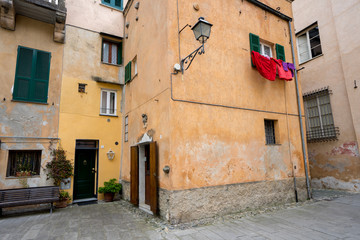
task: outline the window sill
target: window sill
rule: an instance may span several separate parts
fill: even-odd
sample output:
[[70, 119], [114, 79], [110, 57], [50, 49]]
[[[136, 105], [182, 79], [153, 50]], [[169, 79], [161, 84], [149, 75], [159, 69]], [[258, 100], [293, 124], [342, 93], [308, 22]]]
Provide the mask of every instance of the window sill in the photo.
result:
[[283, 144], [266, 144], [266, 146], [281, 146]]
[[323, 56], [323, 54], [321, 54], [319, 55], [304, 62], [300, 63], [299, 62], [299, 66], [303, 64], [307, 63], [313, 60]]
[[138, 73], [136, 73], [131, 79], [131, 81], [137, 77], [138, 75]]
[[123, 65], [121, 64], [116, 64], [108, 63], [101, 61], [102, 64], [113, 66], [120, 67]]
[[15, 100], [13, 99], [10, 101], [14, 102], [29, 103], [36, 104], [45, 105], [49, 105], [49, 103], [36, 102], [23, 100]]
[[31, 178], [40, 178], [40, 175], [34, 175], [32, 176], [23, 176], [19, 177], [13, 176], [9, 176], [5, 178], [7, 180], [16, 179]]
[[99, 114], [99, 116], [113, 117], [118, 117], [118, 115], [102, 114]]
[[101, 3], [100, 4], [100, 5], [106, 7], [120, 12], [123, 13], [123, 9], [121, 9], [108, 5]]

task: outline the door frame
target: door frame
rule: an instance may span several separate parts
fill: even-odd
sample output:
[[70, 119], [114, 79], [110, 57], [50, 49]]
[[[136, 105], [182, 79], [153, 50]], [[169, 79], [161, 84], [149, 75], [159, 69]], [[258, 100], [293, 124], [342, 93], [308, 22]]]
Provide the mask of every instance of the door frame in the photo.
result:
[[[95, 165], [96, 169], [95, 176], [94, 182], [95, 180], [94, 188], [95, 186], [95, 194], [94, 196], [97, 200], [98, 196], [98, 182], [99, 164], [99, 140], [89, 139], [76, 139], [75, 142], [75, 156], [76, 158], [76, 150], [95, 150], [96, 157], [95, 158]], [[89, 142], [89, 143], [93, 142], [95, 146], [96, 147], [92, 147], [82, 146], [79, 144], [82, 142]], [[73, 196], [75, 196], [75, 175], [74, 177]], [[74, 158], [74, 174], [75, 172], [75, 163], [76, 159]], [[73, 201], [76, 200], [76, 199], [73, 199]], [[79, 200], [81, 200], [82, 199], [77, 199]]]
[[139, 206], [139, 190], [140, 186], [139, 177], [140, 162], [139, 155], [139, 150], [141, 146], [145, 145], [149, 145], [150, 157], [149, 155], [150, 167], [150, 190], [150, 209], [153, 214], [156, 215], [158, 214], [158, 196], [159, 192], [158, 183], [159, 179], [158, 178], [158, 157], [157, 142], [155, 141], [143, 142], [137, 144], [130, 147], [130, 202], [136, 206]]

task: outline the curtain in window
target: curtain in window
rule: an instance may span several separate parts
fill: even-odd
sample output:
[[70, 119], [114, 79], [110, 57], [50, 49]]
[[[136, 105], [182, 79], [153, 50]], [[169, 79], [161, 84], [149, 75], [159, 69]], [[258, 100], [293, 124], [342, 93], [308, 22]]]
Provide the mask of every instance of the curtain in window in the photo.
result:
[[103, 62], [108, 63], [109, 63], [109, 44], [105, 42], [103, 44]]
[[113, 64], [117, 64], [117, 45], [115, 44], [111, 44], [111, 63]]
[[106, 114], [107, 112], [107, 93], [106, 91], [102, 91], [102, 99], [101, 103], [102, 101], [101, 112], [102, 114]]

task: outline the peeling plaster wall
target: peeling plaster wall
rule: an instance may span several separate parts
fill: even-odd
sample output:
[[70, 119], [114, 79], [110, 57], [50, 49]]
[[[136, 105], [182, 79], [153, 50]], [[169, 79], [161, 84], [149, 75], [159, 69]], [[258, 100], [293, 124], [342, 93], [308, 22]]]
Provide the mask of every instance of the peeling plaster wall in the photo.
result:
[[[53, 42], [54, 25], [48, 24], [18, 15], [16, 18], [16, 27], [15, 31], [11, 31], [0, 28], [0, 81], [1, 85], [0, 90], [0, 137], [2, 142], [0, 152], [0, 189], [18, 187], [22, 186], [18, 178], [10, 177], [6, 177], [6, 173], [8, 165], [8, 150], [42, 150], [41, 165], [43, 168], [50, 159], [49, 147], [56, 147], [57, 140], [51, 142], [51, 138], [58, 138], [58, 132], [59, 110], [63, 48], [65, 45]], [[12, 101], [12, 90], [14, 85], [17, 56], [17, 49], [19, 45], [44, 51], [51, 52], [50, 74], [49, 78], [48, 99], [47, 104], [40, 104]], [[29, 178], [24, 178], [31, 187], [49, 185], [53, 184], [49, 181], [46, 181], [46, 175], [42, 167], [39, 175]]]
[[302, 1], [294, 1], [293, 5], [295, 30], [299, 31], [317, 21], [319, 29], [323, 56], [300, 65], [306, 68], [301, 71], [302, 84], [304, 93], [328, 86], [332, 92], [330, 99], [335, 126], [339, 127], [340, 135], [337, 141], [313, 143], [308, 144], [310, 167], [313, 186], [319, 188], [328, 188], [349, 190], [359, 192], [360, 170], [359, 144], [360, 138], [360, 113], [357, 106], [360, 101], [359, 88], [354, 88], [354, 79], [359, 87], [360, 82], [358, 78], [360, 74], [360, 45], [359, 41], [360, 37], [360, 18], [358, 13], [360, 9], [360, 2], [356, 0], [342, 1], [329, 0], [317, 1], [304, 0]]

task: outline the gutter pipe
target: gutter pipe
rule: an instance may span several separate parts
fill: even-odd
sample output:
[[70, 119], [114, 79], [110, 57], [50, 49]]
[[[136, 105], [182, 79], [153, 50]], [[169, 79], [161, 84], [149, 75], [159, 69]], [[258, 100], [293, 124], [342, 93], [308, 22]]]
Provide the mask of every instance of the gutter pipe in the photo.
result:
[[[297, 74], [297, 70], [295, 68], [295, 74], [294, 72], [296, 87], [297, 100], [298, 104], [299, 116], [300, 127], [302, 146], [302, 150], [304, 158], [305, 171], [306, 179], [306, 183], [308, 199], [311, 199], [311, 195], [309, 178], [308, 169], [308, 161], [306, 153], [305, 142], [302, 114], [301, 103], [299, 91], [299, 87]], [[293, 40], [291, 22], [292, 21], [288, 21], [290, 34], [291, 46], [293, 61], [293, 63], [296, 67], [296, 62], [294, 50]]]

